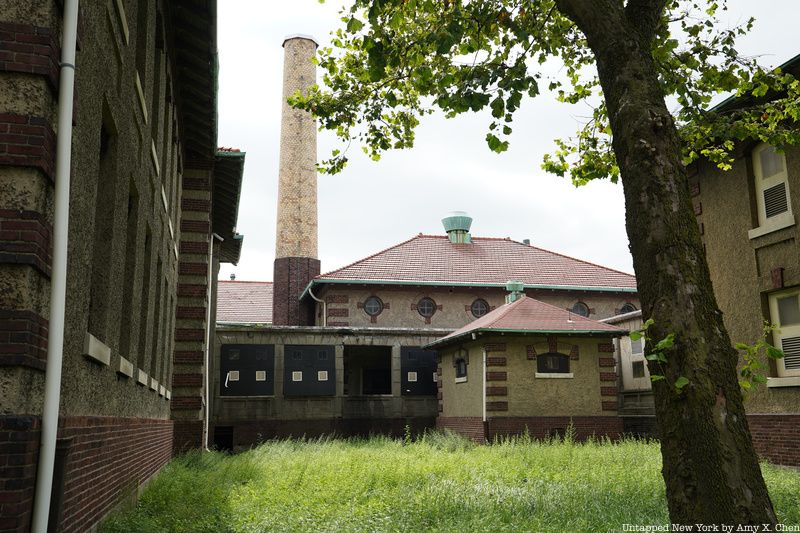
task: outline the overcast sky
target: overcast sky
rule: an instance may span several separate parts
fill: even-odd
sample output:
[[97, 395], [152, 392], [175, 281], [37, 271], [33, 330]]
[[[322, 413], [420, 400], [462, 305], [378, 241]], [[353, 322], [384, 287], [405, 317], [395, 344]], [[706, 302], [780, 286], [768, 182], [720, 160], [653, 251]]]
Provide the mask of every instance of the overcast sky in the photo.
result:
[[[467, 211], [473, 218], [472, 235], [529, 239], [533, 245], [628, 272], [633, 272], [624, 225], [622, 187], [603, 180], [577, 189], [567, 179], [550, 176], [539, 169], [543, 154], [553, 150], [553, 138], [569, 136], [587, 113], [585, 108], [560, 104], [544, 95], [526, 100], [515, 118], [510, 150], [500, 155], [489, 151], [484, 140], [490, 115], [472, 114], [448, 120], [436, 115], [423, 118], [413, 150], [387, 152], [378, 163], [365, 158], [358, 148], [350, 150], [351, 160], [344, 172], [333, 176], [319, 174], [319, 250], [323, 273], [338, 268], [419, 234], [444, 234], [440, 219], [453, 209]], [[298, 33], [313, 35], [322, 46], [328, 45], [330, 31], [340, 25], [338, 10], [349, 2], [308, 0], [265, 2], [261, 0], [227, 0], [218, 4], [219, 88], [219, 146], [237, 147], [247, 152], [237, 230], [245, 237], [239, 266], [222, 265], [219, 279], [228, 279], [233, 271], [238, 280], [271, 280], [274, 256], [283, 52], [281, 45], [285, 36]], [[796, 0], [730, 0], [729, 20], [738, 21], [752, 15], [757, 18], [753, 32], [740, 42], [744, 54], [759, 56], [763, 65], [776, 66], [800, 52], [795, 35], [800, 3]], [[318, 158], [325, 158], [338, 145], [332, 133], [319, 132]]]

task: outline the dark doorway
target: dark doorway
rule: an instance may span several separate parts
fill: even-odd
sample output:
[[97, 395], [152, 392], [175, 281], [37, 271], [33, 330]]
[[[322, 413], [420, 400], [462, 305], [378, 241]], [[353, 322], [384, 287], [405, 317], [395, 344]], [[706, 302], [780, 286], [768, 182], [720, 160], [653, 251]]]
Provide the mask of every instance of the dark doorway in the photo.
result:
[[349, 396], [372, 395], [392, 395], [391, 346], [344, 346], [344, 395]]
[[228, 452], [233, 452], [233, 426], [215, 426], [214, 429], [214, 439], [213, 437], [214, 448], [219, 451]]

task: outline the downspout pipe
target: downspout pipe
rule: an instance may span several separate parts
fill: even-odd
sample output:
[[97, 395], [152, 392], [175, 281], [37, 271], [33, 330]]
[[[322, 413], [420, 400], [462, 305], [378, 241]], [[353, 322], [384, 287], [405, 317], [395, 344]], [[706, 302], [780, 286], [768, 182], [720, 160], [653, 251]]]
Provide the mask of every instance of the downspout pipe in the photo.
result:
[[74, 83], [79, 0], [64, 0], [63, 15], [56, 146], [54, 222], [48, 341], [40, 448], [39, 452], [32, 523], [32, 533], [47, 533], [57, 438], [63, 356], [67, 267], [72, 131]]
[[322, 324], [323, 327], [327, 326], [327, 315], [326, 302], [322, 299], [319, 298], [314, 295], [311, 289], [311, 284], [307, 289], [308, 293], [311, 297], [315, 301], [322, 304], [322, 309], [323, 313]]

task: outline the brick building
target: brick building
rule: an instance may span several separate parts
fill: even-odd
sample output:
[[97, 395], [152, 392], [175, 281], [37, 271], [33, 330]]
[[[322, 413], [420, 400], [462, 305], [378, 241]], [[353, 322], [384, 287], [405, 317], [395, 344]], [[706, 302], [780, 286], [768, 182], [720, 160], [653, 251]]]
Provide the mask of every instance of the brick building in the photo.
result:
[[[87, 531], [123, 498], [131, 494], [173, 456], [173, 449], [202, 445], [204, 432], [203, 379], [210, 329], [216, 262], [237, 262], [241, 243], [235, 229], [244, 153], [216, 148], [216, 9], [214, 1], [160, 0], [80, 2], [71, 126], [71, 165], [61, 170], [70, 177], [65, 312], [54, 319], [64, 325], [62, 378], [51, 380], [59, 393], [56, 456], [50, 512], [51, 529], [63, 531]], [[0, 530], [27, 531], [31, 526], [42, 435], [47, 362], [52, 349], [47, 340], [52, 323], [50, 288], [59, 279], [53, 265], [57, 143], [61, 139], [57, 120], [63, 75], [59, 71], [62, 25], [73, 2], [30, 2], [10, 0], [0, 14], [0, 232]]]
[[[335, 271], [321, 274], [317, 255], [316, 128], [311, 116], [284, 104], [281, 131], [281, 150], [278, 183], [277, 235], [274, 283], [231, 281], [220, 281], [217, 308], [217, 329], [210, 371], [210, 407], [215, 444], [225, 448], [242, 448], [266, 437], [295, 435], [391, 433], [401, 435], [407, 425], [415, 430], [434, 426], [440, 413], [440, 387], [435, 352], [423, 347], [504, 305], [508, 280], [520, 280], [524, 294], [560, 308], [565, 314], [604, 318], [639, 308], [634, 276], [508, 239], [473, 237], [470, 233], [472, 219], [460, 212], [443, 219], [445, 235], [419, 235]], [[292, 36], [284, 41], [284, 98], [314, 83], [313, 54], [317, 46], [310, 37]], [[616, 403], [606, 400], [604, 416], [616, 417]], [[603, 372], [616, 376], [614, 364]], [[609, 433], [618, 434], [616, 422]]]

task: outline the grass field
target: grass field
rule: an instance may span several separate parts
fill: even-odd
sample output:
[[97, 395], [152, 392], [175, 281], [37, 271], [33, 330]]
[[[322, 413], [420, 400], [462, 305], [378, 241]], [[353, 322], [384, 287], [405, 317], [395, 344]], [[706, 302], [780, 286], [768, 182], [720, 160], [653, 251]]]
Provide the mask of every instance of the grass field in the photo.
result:
[[[174, 460], [149, 484], [136, 507], [112, 517], [103, 524], [102, 532], [122, 532], [403, 531], [621, 531], [624, 524], [668, 524], [658, 444], [630, 440], [615, 444], [606, 443], [538, 442], [523, 438], [487, 446], [476, 446], [457, 437], [431, 434], [412, 443], [378, 438], [367, 440], [274, 441], [233, 457], [215, 453], [195, 453]], [[800, 524], [800, 471], [764, 465], [762, 469], [780, 519], [787, 524]]]

